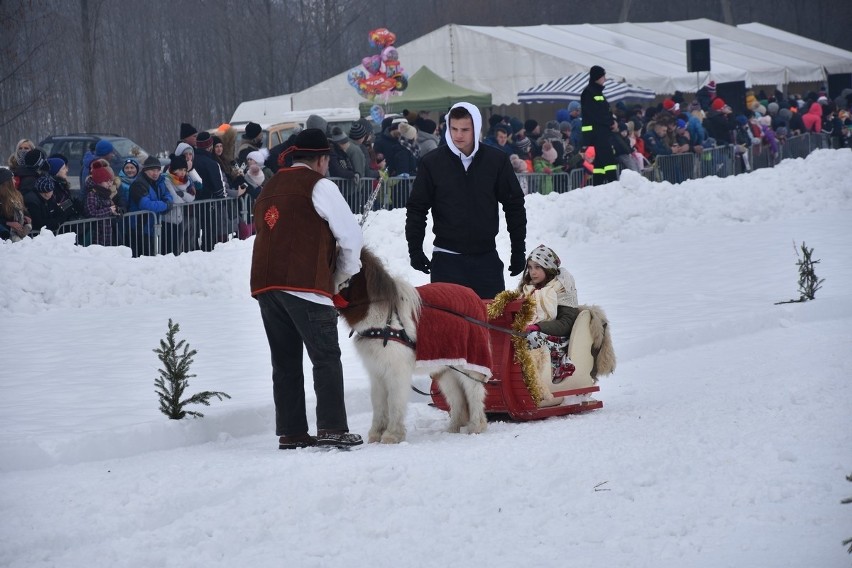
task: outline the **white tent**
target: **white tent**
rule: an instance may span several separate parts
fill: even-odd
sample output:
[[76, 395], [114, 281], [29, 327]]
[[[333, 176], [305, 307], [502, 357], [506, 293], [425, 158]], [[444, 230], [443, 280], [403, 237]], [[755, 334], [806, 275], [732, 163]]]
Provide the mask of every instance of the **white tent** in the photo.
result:
[[[669, 94], [675, 91], [692, 92], [711, 79], [717, 82], [745, 81], [746, 85], [777, 85], [783, 87], [791, 83], [826, 81], [826, 73], [852, 73], [852, 53], [760, 24], [732, 26], [706, 19], [669, 22], [491, 27], [450, 24], [398, 47], [401, 63], [407, 69], [419, 69], [424, 64], [446, 80], [457, 81], [474, 90], [491, 92], [494, 105], [518, 103], [517, 93], [529, 87], [569, 74], [587, 71], [593, 65], [602, 65], [610, 78], [653, 90], [659, 94]], [[347, 82], [347, 71], [291, 96], [293, 108], [357, 106], [363, 100]], [[686, 43], [688, 39], [710, 39], [711, 71], [695, 74], [686, 70]]]

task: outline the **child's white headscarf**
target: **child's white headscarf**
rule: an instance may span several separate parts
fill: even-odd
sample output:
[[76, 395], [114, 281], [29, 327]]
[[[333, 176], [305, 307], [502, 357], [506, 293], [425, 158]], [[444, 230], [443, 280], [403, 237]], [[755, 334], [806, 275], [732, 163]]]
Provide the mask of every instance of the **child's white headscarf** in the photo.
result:
[[[567, 299], [561, 299], [560, 303], [565, 300], [569, 305], [576, 307], [578, 303], [576, 287], [573, 277], [568, 271], [561, 267], [561, 261], [558, 255], [550, 248], [541, 244], [531, 251], [527, 258], [527, 262], [532, 261], [538, 264], [543, 268], [557, 270], [556, 278], [563, 286], [567, 295]], [[526, 267], [523, 280], [526, 280], [528, 270]]]

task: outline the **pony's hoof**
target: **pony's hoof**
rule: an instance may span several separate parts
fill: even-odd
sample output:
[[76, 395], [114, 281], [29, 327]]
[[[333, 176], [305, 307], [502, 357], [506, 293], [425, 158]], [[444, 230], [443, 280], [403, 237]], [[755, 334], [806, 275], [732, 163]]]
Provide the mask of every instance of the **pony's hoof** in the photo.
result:
[[460, 433], [461, 431], [461, 425], [457, 424], [451, 423], [448, 429], [449, 434], [450, 433]]
[[487, 421], [480, 423], [469, 423], [467, 426], [467, 430], [469, 434], [479, 434], [484, 432], [487, 428]]
[[381, 441], [382, 439], [382, 434], [383, 433], [379, 432], [370, 431], [368, 435], [368, 443], [376, 443]]
[[381, 444], [398, 444], [404, 440], [404, 435], [396, 435], [385, 432], [381, 437]]

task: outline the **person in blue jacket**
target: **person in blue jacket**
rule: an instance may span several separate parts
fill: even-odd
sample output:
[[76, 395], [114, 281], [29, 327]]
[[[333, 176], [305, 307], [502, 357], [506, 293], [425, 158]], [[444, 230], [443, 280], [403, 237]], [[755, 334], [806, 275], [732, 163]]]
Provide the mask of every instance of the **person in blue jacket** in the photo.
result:
[[[149, 211], [159, 215], [170, 211], [173, 206], [172, 197], [161, 174], [161, 166], [159, 160], [153, 156], [149, 156], [143, 163], [141, 173], [130, 187], [129, 212]], [[143, 217], [141, 234], [137, 231], [132, 231], [131, 247], [135, 256], [154, 254], [153, 243], [155, 219], [151, 214]]]

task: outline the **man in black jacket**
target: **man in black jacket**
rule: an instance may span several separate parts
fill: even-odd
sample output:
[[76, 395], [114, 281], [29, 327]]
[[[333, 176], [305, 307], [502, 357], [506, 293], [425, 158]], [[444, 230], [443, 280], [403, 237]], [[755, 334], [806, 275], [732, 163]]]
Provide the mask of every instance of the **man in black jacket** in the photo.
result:
[[593, 184], [597, 186], [617, 180], [617, 170], [616, 157], [611, 141], [612, 134], [615, 121], [609, 105], [603, 94], [603, 85], [606, 79], [605, 69], [596, 65], [591, 67], [589, 75], [589, 84], [583, 91], [581, 95], [582, 126], [583, 142], [584, 146], [594, 146], [595, 154], [593, 174]]
[[[525, 265], [526, 214], [523, 194], [507, 154], [495, 148], [479, 143], [482, 120], [479, 110], [471, 104], [463, 102], [453, 106], [447, 116], [448, 128], [445, 135], [446, 143], [422, 157], [417, 176], [407, 203], [406, 236], [412, 268], [431, 275], [431, 282], [450, 282], [470, 287], [482, 298], [491, 298], [505, 289], [503, 270], [504, 266], [497, 253], [495, 239], [499, 229], [498, 204], [502, 205], [511, 242], [510, 274], [514, 276], [522, 272]], [[434, 251], [431, 262], [423, 252], [426, 219], [430, 209], [433, 218]]]

